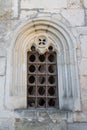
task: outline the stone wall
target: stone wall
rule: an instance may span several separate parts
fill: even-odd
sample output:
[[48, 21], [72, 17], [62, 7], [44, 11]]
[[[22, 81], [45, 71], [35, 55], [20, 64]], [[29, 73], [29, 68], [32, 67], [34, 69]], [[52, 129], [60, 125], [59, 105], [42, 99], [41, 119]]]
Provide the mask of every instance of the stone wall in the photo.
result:
[[[75, 38], [76, 38], [78, 47], [77, 48], [77, 57], [78, 67], [79, 77], [80, 91], [80, 95], [81, 111], [79, 112], [66, 112], [62, 114], [61, 115], [60, 117], [58, 113], [57, 113], [52, 117], [53, 121], [53, 123], [51, 122], [46, 125], [45, 127], [43, 120], [42, 123], [44, 126], [39, 129], [46, 129], [46, 130], [50, 129], [55, 130], [57, 129], [62, 130], [60, 129], [65, 130], [68, 128], [69, 130], [73, 130], [78, 128], [78, 124], [75, 124], [73, 128], [72, 123], [75, 122], [79, 122], [83, 124], [81, 125], [80, 123], [79, 128], [82, 130], [87, 128], [85, 123], [87, 122], [87, 0], [42, 0], [44, 1], [38, 0], [0, 0], [0, 130], [11, 130], [15, 128], [17, 130], [22, 129], [20, 124], [26, 123], [24, 129], [28, 129], [27, 120], [28, 121], [30, 122], [28, 124], [32, 124], [32, 121], [34, 124], [35, 119], [34, 120], [34, 121], [30, 119], [31, 118], [26, 119], [26, 116], [21, 117], [23, 113], [23, 112], [20, 114], [13, 111], [7, 109], [5, 105], [5, 95], [6, 91], [5, 90], [6, 82], [6, 78], [7, 60], [8, 62], [7, 55], [7, 51], [11, 45], [11, 41], [9, 41], [10, 37], [11, 37], [11, 33], [15, 33], [14, 32], [20, 24], [22, 25], [26, 20], [34, 18], [38, 15], [38, 16], [42, 16], [46, 17], [47, 16], [58, 15], [58, 19], [62, 17], [63, 17], [67, 24], [67, 27], [72, 31]], [[32, 127], [32, 125], [30, 125], [30, 129], [33, 129], [35, 125], [38, 127], [39, 125], [37, 119], [36, 121], [37, 125], [36, 124]], [[55, 128], [54, 126], [55, 122], [58, 119], [62, 119], [56, 123]], [[62, 120], [65, 127], [61, 126], [61, 125]], [[67, 122], [71, 123], [69, 124], [65, 123]], [[16, 124], [16, 127], [14, 127], [14, 124]], [[48, 118], [49, 117], [49, 113], [47, 117]], [[56, 116], [57, 119], [55, 119]], [[50, 126], [47, 125], [50, 124]], [[33, 119], [34, 115], [32, 118]]]

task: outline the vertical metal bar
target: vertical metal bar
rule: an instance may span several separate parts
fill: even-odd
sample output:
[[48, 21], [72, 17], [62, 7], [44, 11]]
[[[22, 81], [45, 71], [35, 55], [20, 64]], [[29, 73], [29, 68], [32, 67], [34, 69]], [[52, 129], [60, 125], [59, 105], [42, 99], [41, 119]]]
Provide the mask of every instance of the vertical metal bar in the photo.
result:
[[47, 95], [48, 83], [48, 62], [47, 57], [48, 59], [48, 53], [46, 53], [46, 109], [48, 106], [47, 100], [48, 101]]
[[37, 90], [38, 92], [38, 53], [36, 51], [36, 95], [35, 100], [36, 104], [35, 102], [36, 106], [35, 105], [36, 109], [38, 106], [38, 99], [37, 98], [38, 94]]

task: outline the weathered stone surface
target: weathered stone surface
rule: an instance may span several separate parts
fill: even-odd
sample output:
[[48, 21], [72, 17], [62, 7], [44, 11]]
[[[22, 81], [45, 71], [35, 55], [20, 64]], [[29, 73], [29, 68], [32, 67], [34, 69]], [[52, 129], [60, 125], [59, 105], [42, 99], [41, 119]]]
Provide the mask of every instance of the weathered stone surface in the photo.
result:
[[82, 111], [86, 112], [87, 110], [87, 76], [80, 76], [80, 87], [81, 91], [80, 89], [81, 93], [81, 105]]
[[19, 116], [23, 118], [26, 118], [32, 121], [32, 120], [36, 120], [36, 119], [41, 122], [47, 123], [51, 122], [49, 123], [53, 122], [56, 123], [57, 122], [58, 123], [62, 121], [67, 119], [67, 114], [69, 113], [62, 111], [51, 110], [45, 111], [37, 111], [31, 110], [33, 111], [29, 110], [18, 110], [14, 112]]
[[0, 48], [0, 55], [1, 57], [6, 55], [6, 50], [2, 48]]
[[0, 90], [3, 90], [1, 91], [0, 92], [0, 96], [3, 96], [4, 92], [4, 88], [5, 78], [4, 76], [0, 76]]
[[68, 0], [68, 8], [81, 8], [82, 4], [83, 3], [79, 0]]
[[85, 114], [87, 113], [77, 112], [73, 114], [74, 116], [74, 120], [72, 121], [77, 122], [83, 122], [81, 123], [86, 122], [87, 122], [87, 114]]
[[0, 119], [0, 130], [14, 130], [14, 120], [12, 119], [6, 118], [8, 119], [4, 118], [2, 119]]
[[4, 89], [5, 81], [5, 77], [4, 76], [0, 76], [0, 109], [1, 111], [4, 107], [4, 101], [3, 103], [4, 99]]
[[81, 62], [79, 66], [79, 71], [80, 73], [78, 74], [85, 76], [87, 76], [87, 59], [86, 58], [82, 58]]
[[82, 9], [67, 9], [69, 10], [63, 9], [65, 10], [62, 10], [61, 14], [62, 14], [64, 18], [68, 20], [70, 22], [71, 26], [83, 26], [84, 24], [84, 10]]
[[87, 35], [87, 27], [85, 26], [81, 27], [76, 27], [76, 28], [78, 35]]
[[87, 100], [87, 76], [85, 79], [85, 76], [83, 81], [85, 82], [82, 82], [82, 85], [86, 84], [85, 85], [85, 87], [83, 88], [81, 88], [81, 96], [83, 100]]
[[3, 12], [9, 9], [10, 9], [11, 5], [11, 0], [6, 1], [8, 0], [2, 0], [4, 1], [0, 0], [0, 11], [4, 11], [2, 12], [5, 13]]
[[0, 75], [5, 75], [5, 60], [7, 59], [3, 58], [0, 58]]
[[18, 10], [20, 10], [19, 6], [19, 2], [21, 1], [17, 0], [12, 0], [12, 18], [17, 18], [18, 16]]
[[2, 0], [4, 1], [0, 0], [0, 19], [8, 18], [6, 19], [14, 18], [18, 17], [18, 13], [19, 7], [18, 9], [19, 3], [19, 1], [17, 0], [10, 0], [6, 1], [8, 0]]
[[0, 0], [0, 19], [5, 18], [3, 17], [8, 18], [11, 16], [11, 0], [6, 1], [8, 0]]
[[71, 123], [73, 124], [68, 124], [68, 130], [87, 130], [87, 123]]
[[82, 54], [81, 52], [82, 57], [87, 58], [87, 35], [83, 35], [81, 36], [80, 37], [81, 44], [81, 48]]
[[67, 0], [53, 0], [55, 1], [51, 0], [47, 0], [49, 1], [45, 0], [44, 1], [38, 0], [22, 0], [21, 3], [21, 7], [22, 9], [26, 9], [39, 8], [67, 8]]
[[49, 114], [50, 119], [55, 122], [61, 122], [62, 120], [66, 120], [67, 118], [67, 112], [57, 112]]
[[32, 122], [31, 123], [26, 120], [24, 120], [22, 121], [18, 122], [20, 123], [16, 122], [15, 126], [15, 130], [47, 130], [49, 128], [47, 126], [39, 123], [37, 125], [34, 121]]
[[32, 18], [36, 16], [37, 16], [37, 14], [38, 12], [34, 10], [32, 11], [30, 11], [22, 10], [20, 15], [20, 19], [29, 18], [27, 19]]
[[61, 121], [63, 122], [59, 122], [61, 123], [57, 125], [54, 125], [52, 130], [67, 130], [67, 125], [66, 121]]
[[14, 119], [15, 116], [17, 118], [16, 112], [15, 114], [14, 111], [9, 111], [11, 110], [2, 109], [4, 110], [0, 110], [0, 119]]
[[87, 112], [87, 99], [81, 99], [82, 110], [83, 112]]
[[87, 8], [87, 0], [83, 0], [84, 2], [84, 7]]
[[59, 123], [54, 123], [56, 124], [52, 123], [44, 124], [43, 122], [39, 122], [36, 120], [34, 120], [30, 122], [29, 120], [25, 119], [17, 119], [15, 125], [15, 130], [67, 130], [67, 125], [66, 121], [63, 121]]
[[74, 121], [73, 112], [68, 112], [67, 117], [68, 118], [67, 121], [69, 123]]
[[47, 13], [56, 13], [56, 14], [61, 12], [61, 10], [56, 8], [51, 8], [49, 9], [39, 9], [39, 12], [44, 13], [44, 12]]
[[[81, 93], [81, 95], [83, 95], [85, 99], [85, 96], [87, 96], [87, 76], [80, 76], [80, 86], [82, 90]], [[85, 94], [85, 95], [84, 96], [84, 94]]]
[[0, 57], [5, 57], [6, 55], [6, 51], [8, 46], [9, 48], [9, 44], [12, 42], [8, 42], [10, 34], [9, 36], [9, 34], [11, 27], [11, 21], [7, 19], [8, 18], [3, 16], [1, 20], [0, 18]]

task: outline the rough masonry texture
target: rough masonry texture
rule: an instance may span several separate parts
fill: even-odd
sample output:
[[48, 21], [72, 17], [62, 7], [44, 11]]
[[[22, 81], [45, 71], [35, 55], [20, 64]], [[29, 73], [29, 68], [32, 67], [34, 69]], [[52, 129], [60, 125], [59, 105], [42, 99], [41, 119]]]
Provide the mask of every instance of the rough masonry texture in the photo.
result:
[[[0, 0], [0, 130], [60, 130], [87, 130], [87, 0], [42, 0], [44, 1], [38, 0]], [[47, 51], [48, 45], [44, 48], [39, 48], [37, 40], [36, 40], [38, 36], [42, 36], [43, 34], [48, 40], [49, 46], [51, 43], [53, 47], [57, 54], [57, 65], [58, 69], [57, 72], [58, 76], [57, 81], [58, 79], [59, 105], [59, 109], [27, 109], [27, 52], [31, 50], [31, 47], [34, 43], [38, 52], [43, 53]]]

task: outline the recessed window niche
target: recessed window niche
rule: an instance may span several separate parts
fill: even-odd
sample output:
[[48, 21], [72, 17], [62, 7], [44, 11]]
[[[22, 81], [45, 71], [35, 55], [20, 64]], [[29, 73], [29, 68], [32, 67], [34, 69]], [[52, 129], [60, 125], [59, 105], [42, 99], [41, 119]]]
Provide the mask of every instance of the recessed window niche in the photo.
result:
[[[58, 109], [63, 110], [70, 110], [75, 111], [80, 110], [80, 98], [79, 85], [78, 76], [77, 61], [76, 52], [77, 44], [75, 39], [72, 33], [69, 29], [64, 22], [64, 21], [48, 17], [42, 18], [43, 17], [39, 17], [32, 20], [30, 20], [26, 22], [22, 25], [17, 28], [14, 32], [12, 39], [10, 39], [11, 45], [7, 53], [8, 60], [7, 61], [6, 81], [5, 98], [5, 104], [7, 108], [12, 109], [18, 109], [27, 108], [28, 104], [31, 107], [45, 107], [43, 108], [58, 106]], [[49, 97], [53, 97], [54, 98], [49, 98]], [[29, 54], [28, 56], [28, 52], [30, 52]], [[27, 96], [28, 94], [29, 92], [29, 96]]]

